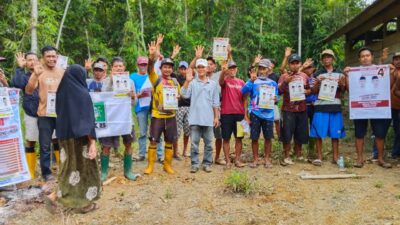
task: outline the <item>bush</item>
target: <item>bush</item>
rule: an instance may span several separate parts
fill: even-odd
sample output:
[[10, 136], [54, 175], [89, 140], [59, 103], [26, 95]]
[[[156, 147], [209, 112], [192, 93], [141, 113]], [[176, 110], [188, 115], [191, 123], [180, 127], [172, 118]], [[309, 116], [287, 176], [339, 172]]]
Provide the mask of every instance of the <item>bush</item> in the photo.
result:
[[236, 171], [232, 171], [228, 177], [226, 178], [225, 183], [226, 184], [228, 189], [235, 193], [241, 193], [247, 195], [254, 193], [256, 188], [256, 182], [254, 178], [250, 178], [247, 173]]

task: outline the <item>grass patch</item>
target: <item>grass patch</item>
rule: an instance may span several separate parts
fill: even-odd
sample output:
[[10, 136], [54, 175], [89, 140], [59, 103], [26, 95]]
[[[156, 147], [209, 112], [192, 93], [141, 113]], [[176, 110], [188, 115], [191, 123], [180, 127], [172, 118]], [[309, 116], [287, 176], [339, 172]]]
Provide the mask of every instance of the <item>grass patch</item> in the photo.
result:
[[382, 186], [384, 186], [382, 181], [379, 181], [373, 186], [380, 189], [384, 187]]
[[174, 197], [174, 193], [171, 187], [167, 187], [166, 191], [165, 189], [165, 193], [164, 195], [165, 199], [172, 199]]
[[225, 180], [225, 183], [228, 189], [230, 190], [234, 193], [239, 193], [243, 194], [248, 195], [255, 193], [256, 189], [256, 182], [255, 178], [253, 178], [249, 177], [247, 173], [236, 171], [232, 171], [229, 175]]

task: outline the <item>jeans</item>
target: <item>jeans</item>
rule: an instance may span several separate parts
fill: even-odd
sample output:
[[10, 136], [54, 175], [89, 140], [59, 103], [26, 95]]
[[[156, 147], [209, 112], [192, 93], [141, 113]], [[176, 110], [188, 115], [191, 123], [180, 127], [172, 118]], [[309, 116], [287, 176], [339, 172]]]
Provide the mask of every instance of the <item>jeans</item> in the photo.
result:
[[[400, 157], [400, 110], [394, 109], [393, 108], [391, 109], [392, 113], [392, 119], [393, 127], [395, 135], [393, 146], [392, 148], [391, 157], [394, 158]], [[379, 156], [378, 155], [377, 149], [375, 144], [374, 143], [372, 154], [375, 159]]]
[[[139, 136], [138, 140], [139, 148], [139, 156], [141, 157], [146, 155], [147, 145], [148, 135], [147, 137], [148, 129], [149, 125], [148, 127], [149, 116], [151, 115], [150, 111], [146, 110], [145, 111], [141, 111], [136, 113], [138, 123], [139, 127]], [[162, 159], [163, 157], [163, 150], [162, 139], [161, 139], [160, 143], [157, 144], [157, 155], [158, 159]]]
[[51, 175], [50, 163], [51, 155], [51, 150], [50, 148], [52, 140], [52, 135], [54, 131], [56, 128], [56, 118], [48, 117], [38, 117], [39, 140], [40, 150], [40, 165], [41, 169], [42, 177], [46, 180], [49, 175]]
[[204, 144], [204, 155], [202, 164], [208, 166], [212, 164], [212, 158], [213, 150], [212, 146], [213, 134], [213, 127], [207, 126], [203, 126], [191, 125], [191, 162], [192, 166], [197, 167], [199, 167], [199, 146], [200, 138], [203, 138]]

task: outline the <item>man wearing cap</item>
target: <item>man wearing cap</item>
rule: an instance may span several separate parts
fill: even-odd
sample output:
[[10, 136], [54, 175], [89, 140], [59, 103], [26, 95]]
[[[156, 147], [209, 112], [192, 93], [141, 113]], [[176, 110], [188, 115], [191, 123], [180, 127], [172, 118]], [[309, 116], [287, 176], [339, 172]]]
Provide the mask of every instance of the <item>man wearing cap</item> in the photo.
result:
[[219, 81], [221, 88], [222, 95], [221, 108], [221, 124], [222, 130], [223, 146], [227, 168], [231, 167], [229, 156], [230, 152], [230, 139], [233, 132], [235, 139], [235, 166], [240, 168], [245, 166], [246, 164], [242, 163], [240, 159], [241, 154], [242, 150], [242, 140], [243, 136], [238, 136], [237, 129], [238, 124], [244, 119], [244, 108], [247, 107], [247, 98], [243, 95], [241, 90], [244, 85], [244, 81], [236, 77], [237, 71], [237, 67], [236, 63], [231, 59], [227, 64], [227, 66], [224, 65]]
[[313, 165], [321, 166], [322, 162], [322, 139], [330, 136], [332, 143], [333, 157], [332, 162], [336, 163], [339, 156], [339, 139], [344, 138], [346, 134], [345, 133], [344, 124], [341, 106], [341, 97], [346, 89], [346, 78], [339, 69], [334, 67], [335, 54], [332, 50], [326, 49], [321, 53], [320, 57], [322, 65], [322, 68], [317, 71], [314, 75], [315, 79], [316, 79], [315, 84], [312, 88], [312, 93], [318, 95], [320, 90], [322, 81], [325, 79], [330, 79], [331, 74], [336, 75], [335, 80], [334, 81], [338, 82], [338, 86], [336, 92], [334, 101], [330, 101], [318, 99], [314, 102], [314, 114], [311, 125], [310, 132], [310, 137], [316, 138], [317, 159], [312, 161]]
[[[110, 155], [110, 148], [119, 149], [120, 136], [112, 136], [108, 137], [98, 138], [102, 146], [102, 152], [100, 157], [101, 167], [101, 179], [103, 182], [107, 179]], [[135, 140], [134, 126], [132, 130], [131, 134], [121, 135], [125, 149], [123, 160], [124, 164], [124, 176], [129, 180], [136, 180], [139, 175], [132, 173], [132, 144]], [[103, 85], [101, 91], [113, 91], [113, 74], [118, 73], [125, 72], [125, 65], [123, 59], [120, 57], [113, 57], [111, 64], [111, 74], [109, 78], [104, 78], [108, 80]], [[132, 100], [132, 106], [135, 102], [135, 87], [132, 80], [129, 84], [131, 90], [129, 94]], [[100, 63], [96, 63], [95, 67], [105, 67]]]
[[88, 88], [89, 92], [97, 92], [106, 91], [106, 89], [109, 85], [110, 79], [107, 77], [105, 68], [104, 63], [98, 62], [93, 64], [93, 80], [88, 84]]
[[306, 100], [292, 101], [290, 100], [289, 83], [293, 81], [299, 81], [303, 83], [306, 96], [310, 93], [308, 77], [305, 73], [299, 71], [301, 66], [301, 59], [299, 55], [295, 54], [291, 54], [288, 58], [289, 68], [290, 72], [282, 75], [279, 80], [279, 94], [283, 94], [282, 115], [282, 120], [281, 141], [283, 142], [284, 154], [284, 160], [280, 163], [284, 166], [294, 164], [290, 157], [289, 152], [291, 148], [291, 143], [293, 136], [295, 141], [294, 149], [298, 157], [301, 157], [302, 148], [302, 144], [307, 144], [309, 136], [308, 133], [308, 121], [306, 104]]
[[[138, 140], [139, 146], [139, 150], [138, 161], [144, 161], [146, 153], [147, 146], [148, 121], [150, 114], [150, 107], [152, 92], [152, 85], [150, 81], [149, 77], [147, 73], [148, 67], [148, 58], [144, 56], [139, 56], [137, 59], [137, 64], [138, 72], [130, 74], [130, 79], [134, 82], [136, 93], [138, 100], [135, 106], [135, 111], [139, 127], [139, 136]], [[160, 161], [163, 156], [163, 150], [161, 144], [157, 144], [157, 157]]]
[[[268, 75], [271, 74], [272, 68], [272, 64], [269, 59], [261, 59], [258, 65], [258, 77], [254, 70], [251, 72], [251, 76], [242, 89], [242, 92], [244, 96], [250, 95], [250, 102], [249, 106], [245, 108], [245, 119], [250, 125], [250, 136], [252, 140], [252, 148], [254, 161], [248, 166], [254, 168], [263, 163], [259, 161], [259, 145], [258, 141], [262, 130], [264, 138], [264, 163], [265, 168], [271, 168], [272, 164], [270, 159], [270, 155], [272, 146], [273, 131], [274, 113], [275, 102], [277, 102], [278, 92], [278, 85], [274, 80], [270, 79]], [[267, 91], [270, 95], [273, 90], [273, 99], [267, 99], [266, 95]], [[265, 104], [268, 101], [273, 101], [273, 106]], [[248, 116], [249, 113], [250, 119]]]
[[32, 52], [26, 53], [18, 53], [16, 56], [17, 63], [18, 65], [16, 69], [15, 74], [12, 78], [12, 87], [15, 87], [21, 89], [23, 93], [22, 104], [24, 111], [25, 137], [26, 140], [25, 151], [26, 156], [29, 170], [32, 178], [35, 178], [36, 156], [35, 149], [35, 145], [38, 140], [37, 110], [39, 102], [38, 90], [33, 91], [33, 95], [30, 95], [25, 92], [25, 88], [34, 70], [34, 66], [39, 62], [37, 54]]
[[[183, 156], [186, 157], [188, 156], [187, 151], [187, 147], [189, 139], [190, 133], [190, 127], [188, 119], [189, 115], [190, 102], [190, 98], [180, 98], [178, 102], [178, 108], [176, 116], [178, 132], [178, 140], [183, 130]], [[178, 70], [178, 74], [173, 73], [170, 77], [176, 78], [182, 88], [186, 80], [187, 71], [189, 64], [185, 61], [181, 61], [179, 64]], [[179, 155], [178, 144], [176, 141], [173, 145], [174, 151], [174, 158], [178, 160], [182, 160], [181, 159]]]
[[[364, 147], [364, 139], [367, 132], [368, 123], [371, 123], [372, 131], [375, 137], [375, 144], [377, 148], [378, 152], [378, 165], [384, 168], [391, 168], [392, 166], [391, 164], [384, 161], [384, 141], [391, 123], [391, 119], [354, 119], [353, 122], [354, 122], [355, 132], [356, 142], [355, 140], [357, 155], [357, 160], [353, 163], [353, 167], [360, 168], [364, 166], [364, 159], [363, 155]], [[373, 51], [368, 47], [363, 47], [359, 49], [358, 54], [360, 65], [361, 67], [373, 65]], [[345, 67], [344, 73], [347, 77], [350, 70], [350, 67]]]
[[148, 150], [148, 165], [144, 172], [146, 174], [151, 174], [153, 171], [156, 158], [156, 144], [160, 142], [161, 135], [164, 134], [165, 143], [164, 162], [163, 170], [169, 174], [173, 174], [175, 173], [172, 167], [173, 150], [172, 145], [177, 139], [176, 109], [164, 109], [164, 96], [165, 91], [175, 89], [179, 95], [180, 91], [180, 86], [176, 79], [171, 77], [174, 64], [172, 60], [168, 58], [162, 59], [160, 68], [161, 72], [161, 77], [159, 78], [154, 69], [154, 62], [159, 57], [157, 51], [157, 46], [155, 42], [151, 42], [149, 45], [149, 54], [150, 58], [149, 69], [149, 79], [153, 86], [151, 111], [152, 115], [150, 129], [150, 144]]
[[199, 169], [200, 165], [199, 158], [199, 146], [200, 138], [202, 138], [204, 142], [203, 170], [206, 172], [211, 172], [211, 165], [213, 161], [212, 154], [213, 149], [212, 147], [213, 127], [219, 127], [219, 107], [220, 103], [219, 99], [218, 86], [216, 82], [207, 77], [206, 72], [208, 64], [207, 60], [201, 58], [196, 60], [196, 71], [198, 75], [193, 79], [193, 73], [190, 69], [186, 75], [186, 80], [181, 90], [181, 94], [183, 98], [190, 98], [197, 104], [190, 104], [189, 122], [191, 130], [191, 172], [196, 173]]

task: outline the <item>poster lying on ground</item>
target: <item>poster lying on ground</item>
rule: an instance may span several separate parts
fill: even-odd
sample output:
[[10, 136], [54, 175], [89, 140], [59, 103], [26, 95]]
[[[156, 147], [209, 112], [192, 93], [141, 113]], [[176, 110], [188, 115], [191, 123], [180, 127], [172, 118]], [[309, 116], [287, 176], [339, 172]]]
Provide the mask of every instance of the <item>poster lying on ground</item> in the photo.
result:
[[213, 58], [218, 61], [225, 60], [227, 60], [228, 56], [228, 52], [229, 38], [223, 38], [215, 37], [213, 43]]
[[131, 97], [126, 95], [123, 96], [114, 92], [91, 92], [90, 94], [92, 99], [94, 110], [95, 116], [96, 130], [96, 134], [97, 138], [123, 135], [130, 134], [132, 130], [132, 120], [131, 101]]
[[388, 65], [378, 65], [380, 66], [357, 67], [351, 68], [348, 76], [349, 82], [349, 103], [350, 119], [378, 119], [391, 118], [390, 88], [390, 69]]
[[2, 118], [0, 120], [0, 187], [11, 185], [23, 182], [31, 179], [26, 160], [25, 155], [25, 151], [23, 142], [23, 138], [21, 128], [21, 123], [19, 109], [19, 89], [7, 89], [8, 93], [9, 101], [11, 105], [13, 112], [12, 117]]

